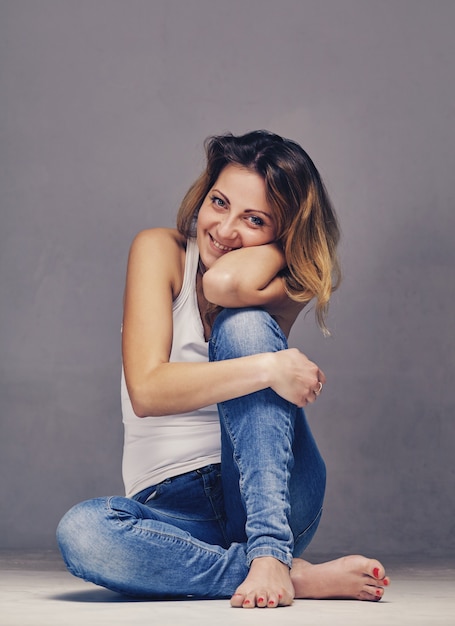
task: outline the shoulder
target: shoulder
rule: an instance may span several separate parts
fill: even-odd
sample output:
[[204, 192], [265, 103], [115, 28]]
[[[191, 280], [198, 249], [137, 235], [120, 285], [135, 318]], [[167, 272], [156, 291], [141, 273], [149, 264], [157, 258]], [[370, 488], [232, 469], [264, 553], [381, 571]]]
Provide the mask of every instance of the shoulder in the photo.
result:
[[141, 274], [145, 271], [149, 277], [152, 273], [171, 283], [173, 293], [179, 293], [185, 267], [186, 239], [176, 229], [166, 228], [155, 228], [141, 231], [136, 235], [131, 245], [128, 266], [128, 273]]
[[166, 228], [153, 228], [140, 231], [135, 237], [132, 243], [131, 250], [138, 250], [143, 253], [152, 253], [157, 250], [161, 250], [176, 254], [180, 254], [182, 250], [185, 251], [186, 245], [186, 240], [176, 229]]

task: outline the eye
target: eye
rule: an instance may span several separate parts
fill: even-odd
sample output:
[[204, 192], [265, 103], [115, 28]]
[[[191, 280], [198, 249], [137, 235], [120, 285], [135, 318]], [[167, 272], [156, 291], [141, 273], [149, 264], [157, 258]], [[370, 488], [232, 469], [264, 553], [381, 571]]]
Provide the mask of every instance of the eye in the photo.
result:
[[265, 222], [261, 217], [252, 215], [254, 216], [248, 216], [248, 219], [250, 223], [254, 226], [259, 227], [261, 227], [265, 225]]
[[213, 204], [218, 207], [220, 208], [224, 208], [226, 205], [225, 201], [219, 197], [214, 195], [209, 197], [212, 203]]

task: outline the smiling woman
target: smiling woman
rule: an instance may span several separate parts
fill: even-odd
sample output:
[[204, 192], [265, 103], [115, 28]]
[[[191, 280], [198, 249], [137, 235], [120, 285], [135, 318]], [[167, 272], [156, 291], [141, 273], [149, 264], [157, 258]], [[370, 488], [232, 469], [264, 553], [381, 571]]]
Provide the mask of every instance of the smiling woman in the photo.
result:
[[232, 607], [274, 607], [291, 604], [295, 597], [380, 600], [389, 582], [381, 562], [355, 555], [314, 566], [299, 557], [309, 544], [319, 524], [325, 488], [325, 467], [301, 408], [317, 400], [326, 381], [323, 371], [299, 351], [287, 346], [287, 336], [301, 309], [315, 298], [317, 319], [323, 330], [329, 297], [340, 280], [336, 252], [339, 235], [336, 217], [316, 167], [298, 144], [264, 130], [237, 137], [229, 134], [207, 140], [207, 167], [184, 197], [175, 229], [154, 229], [141, 232], [131, 244], [124, 301], [122, 403], [125, 437], [123, 467], [126, 497], [99, 498], [74, 506], [60, 522], [57, 535], [64, 560], [72, 574], [125, 594], [146, 597], [231, 598]]
[[[284, 256], [277, 245], [273, 244], [276, 238], [276, 227], [273, 211], [268, 204], [264, 180], [258, 174], [240, 166], [230, 164], [224, 168], [203, 202], [198, 214], [197, 223], [197, 241], [203, 277], [203, 296], [210, 303], [224, 307], [249, 306], [265, 304], [270, 308], [276, 299], [272, 298], [271, 288], [265, 290], [272, 280], [285, 265]], [[285, 295], [277, 280], [277, 296]], [[247, 249], [254, 247], [253, 258]], [[204, 309], [203, 298], [200, 298], [200, 308]], [[225, 261], [220, 259], [233, 252]], [[209, 305], [206, 309], [206, 314], [210, 312]]]
[[276, 239], [276, 227], [272, 210], [267, 203], [265, 183], [259, 175], [247, 169], [234, 165], [228, 165], [221, 172], [214, 186], [204, 200], [198, 214], [197, 227], [197, 239], [200, 257], [205, 267], [209, 268], [218, 258], [224, 254], [238, 248], [256, 246], [269, 243]]
[[[270, 241], [275, 241], [286, 259], [281, 273], [285, 292], [289, 299], [305, 305], [314, 298], [318, 323], [326, 333], [325, 318], [331, 294], [337, 287], [340, 281], [340, 273], [336, 251], [339, 238], [339, 231], [337, 219], [319, 172], [308, 154], [295, 142], [265, 131], [254, 131], [239, 138], [229, 134], [210, 138], [206, 141], [207, 163], [206, 169], [191, 187], [183, 200], [177, 220], [177, 228], [187, 238], [195, 235], [195, 217], [211, 202], [216, 203], [221, 211], [231, 209], [230, 202], [242, 198], [237, 204], [237, 209], [243, 206], [246, 211], [244, 218], [263, 229], [264, 239], [269, 226], [274, 231]], [[233, 171], [237, 173], [235, 184], [236, 197], [223, 196], [221, 186]], [[218, 243], [227, 247], [238, 247], [222, 239]], [[241, 246], [261, 245], [247, 242]], [[227, 233], [231, 237], [237, 233]], [[257, 213], [262, 208], [263, 214]]]

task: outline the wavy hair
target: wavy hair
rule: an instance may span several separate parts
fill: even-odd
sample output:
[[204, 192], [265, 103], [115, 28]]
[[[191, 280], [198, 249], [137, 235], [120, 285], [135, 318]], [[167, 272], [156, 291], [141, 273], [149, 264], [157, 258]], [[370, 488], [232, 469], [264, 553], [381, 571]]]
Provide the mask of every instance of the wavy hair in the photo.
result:
[[177, 217], [177, 230], [186, 237], [194, 237], [197, 215], [202, 204], [224, 167], [230, 164], [239, 166], [259, 174], [265, 183], [267, 200], [273, 212], [277, 230], [276, 242], [280, 245], [284, 253], [287, 266], [282, 273], [286, 292], [292, 300], [306, 304], [315, 299], [315, 311], [317, 321], [324, 334], [329, 334], [325, 322], [330, 296], [340, 283], [341, 275], [336, 249], [340, 236], [338, 220], [320, 174], [308, 154], [295, 142], [265, 130], [258, 130], [239, 136], [231, 134], [209, 137], [204, 143], [207, 160], [206, 168], [190, 188], [183, 199]]

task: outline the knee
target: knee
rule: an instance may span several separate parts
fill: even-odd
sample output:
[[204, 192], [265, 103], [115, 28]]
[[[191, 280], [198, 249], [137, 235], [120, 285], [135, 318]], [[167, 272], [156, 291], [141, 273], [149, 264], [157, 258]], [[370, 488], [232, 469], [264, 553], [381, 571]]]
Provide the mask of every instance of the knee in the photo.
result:
[[69, 570], [74, 574], [78, 576], [83, 576], [84, 566], [89, 558], [93, 556], [96, 551], [99, 533], [104, 523], [102, 511], [104, 507], [105, 499], [100, 498], [83, 502], [72, 507], [63, 517], [58, 525], [56, 533], [57, 542], [64, 561]]
[[213, 328], [210, 343], [210, 360], [218, 360], [286, 349], [287, 345], [286, 337], [277, 323], [265, 310], [257, 308], [241, 308], [237, 309], [224, 309], [216, 318]]

